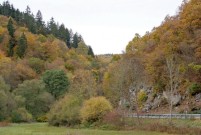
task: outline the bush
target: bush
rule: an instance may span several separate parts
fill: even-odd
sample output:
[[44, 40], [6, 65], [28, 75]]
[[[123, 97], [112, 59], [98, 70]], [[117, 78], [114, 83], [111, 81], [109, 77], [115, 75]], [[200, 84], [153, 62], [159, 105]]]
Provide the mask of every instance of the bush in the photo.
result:
[[201, 84], [195, 83], [193, 83], [189, 88], [189, 90], [188, 90], [191, 95], [194, 95], [201, 92]]
[[123, 125], [124, 127], [125, 122], [123, 120], [123, 116], [120, 114], [121, 113], [116, 110], [113, 111], [108, 113], [103, 117], [103, 124], [105, 124], [109, 125], [107, 129], [109, 128], [116, 129], [120, 129]]
[[3, 121], [1, 122], [0, 123], [0, 127], [5, 127], [10, 126], [10, 123], [7, 121]]
[[81, 110], [81, 117], [84, 123], [87, 122], [85, 123], [89, 123], [91, 124], [98, 121], [102, 120], [104, 115], [111, 111], [112, 109], [111, 103], [104, 97], [94, 97], [84, 102], [84, 104]]
[[34, 70], [36, 71], [36, 73], [40, 74], [44, 69], [44, 61], [38, 58], [33, 57], [31, 58], [30, 58], [28, 62], [30, 67]]
[[0, 76], [0, 121], [7, 119], [10, 114], [10, 109], [11, 111], [14, 107], [14, 102], [12, 94], [10, 92], [10, 86], [6, 84], [3, 78], [3, 77]]
[[7, 116], [7, 112], [8, 114], [7, 109], [8, 98], [5, 92], [3, 90], [2, 92], [0, 88], [0, 121], [5, 120]]
[[12, 122], [18, 123], [21, 122], [31, 122], [32, 118], [32, 115], [30, 113], [29, 114], [25, 108], [18, 108], [17, 110], [13, 112], [11, 116]]
[[[46, 92], [45, 87], [45, 83], [44, 85], [43, 81], [34, 79], [35, 80], [27, 80], [22, 83], [23, 84], [18, 85], [18, 88], [14, 91], [17, 97], [22, 97], [21, 100], [23, 100], [24, 98], [25, 104], [25, 108], [32, 114], [34, 119], [38, 119], [36, 118], [42, 116], [48, 112], [49, 112], [51, 104], [54, 102], [54, 98], [50, 93]], [[19, 100], [21, 98], [18, 98], [18, 102]]]
[[142, 103], [146, 101], [148, 97], [145, 91], [144, 90], [140, 90], [138, 93], [138, 100], [141, 104]]
[[67, 95], [69, 96], [66, 96], [62, 99], [55, 103], [51, 109], [48, 115], [48, 121], [50, 125], [58, 126], [62, 125], [73, 126], [80, 123], [80, 119], [79, 114], [81, 106], [81, 102], [79, 98], [71, 95]]
[[47, 122], [48, 120], [47, 116], [45, 115], [41, 116], [40, 116], [36, 118], [37, 122]]
[[75, 68], [72, 64], [68, 63], [67, 64], [66, 62], [65, 67], [68, 71], [70, 71], [74, 72]]

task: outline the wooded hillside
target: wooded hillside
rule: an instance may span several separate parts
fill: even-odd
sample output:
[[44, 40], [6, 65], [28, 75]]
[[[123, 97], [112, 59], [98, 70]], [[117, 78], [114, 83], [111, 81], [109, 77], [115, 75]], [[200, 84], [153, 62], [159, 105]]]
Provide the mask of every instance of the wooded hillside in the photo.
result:
[[7, 1], [0, 5], [0, 108], [0, 121], [7, 120], [14, 122], [47, 121], [53, 125], [66, 125], [70, 126], [82, 123], [88, 125], [104, 121], [104, 117], [108, 118], [120, 116], [110, 111], [118, 109], [122, 116], [125, 112], [134, 113], [167, 113], [171, 112], [180, 113], [186, 112], [191, 113], [200, 113], [201, 109], [201, 0], [191, 0], [189, 1], [184, 1], [174, 16], [167, 16], [160, 26], [156, 27], [151, 31], [142, 36], [138, 34], [127, 44], [125, 54], [95, 56], [91, 47], [86, 44], [82, 36], [65, 27], [64, 24], [56, 24], [52, 17], [48, 23], [44, 22], [40, 10], [35, 17], [28, 6], [25, 12], [21, 12]]
[[[172, 16], [167, 15], [161, 25], [155, 28], [151, 31], [142, 36], [138, 34], [129, 42], [126, 48], [126, 52], [119, 61], [113, 63], [108, 67], [108, 71], [105, 73], [103, 85], [106, 97], [109, 98], [112, 103], [117, 105], [120, 98], [123, 105], [124, 104], [131, 110], [137, 106], [140, 110], [147, 111], [154, 110], [158, 108], [158, 112], [168, 113], [168, 103], [179, 107], [175, 112], [182, 112], [196, 110], [200, 110], [201, 104], [200, 105], [201, 79], [201, 7], [201, 0], [191, 0], [189, 1], [184, 1], [177, 11], [176, 15]], [[134, 95], [135, 101], [129, 99]]]

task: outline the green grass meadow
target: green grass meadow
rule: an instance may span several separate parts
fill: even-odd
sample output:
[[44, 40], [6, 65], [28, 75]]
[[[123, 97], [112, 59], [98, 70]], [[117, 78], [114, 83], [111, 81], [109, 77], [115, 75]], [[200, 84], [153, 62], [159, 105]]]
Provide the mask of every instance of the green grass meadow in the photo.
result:
[[162, 133], [143, 131], [120, 131], [104, 130], [86, 129], [71, 129], [63, 127], [56, 127], [48, 126], [48, 124], [46, 123], [33, 123], [31, 124], [13, 124], [9, 126], [5, 127], [0, 127], [0, 135], [167, 135], [166, 133]]

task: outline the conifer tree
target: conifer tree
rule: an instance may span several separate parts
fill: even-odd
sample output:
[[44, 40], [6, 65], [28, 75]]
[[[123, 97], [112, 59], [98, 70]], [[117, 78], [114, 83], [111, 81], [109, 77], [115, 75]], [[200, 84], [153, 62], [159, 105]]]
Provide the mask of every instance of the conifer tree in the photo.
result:
[[51, 21], [49, 22], [47, 27], [49, 32], [49, 34], [53, 34], [55, 36], [59, 35], [56, 33], [58, 33], [58, 29], [53, 17], [49, 20]]
[[77, 48], [78, 46], [79, 41], [78, 38], [78, 34], [76, 32], [73, 37], [73, 42], [72, 46], [73, 48]]
[[37, 34], [44, 34], [45, 36], [46, 33], [45, 28], [45, 24], [43, 20], [42, 14], [40, 10], [39, 9], [36, 15], [36, 20], [35, 18], [36, 22], [37, 30]]
[[20, 58], [24, 57], [27, 47], [27, 40], [25, 34], [23, 33], [19, 39], [18, 42], [18, 46], [16, 54], [17, 52], [17, 54]]
[[65, 29], [65, 25], [63, 24], [62, 23], [59, 27], [58, 36], [61, 40], [65, 41], [66, 39], [67, 34]]
[[13, 24], [11, 17], [8, 22], [7, 27], [9, 34], [12, 38], [14, 38], [14, 34], [15, 30]]
[[88, 53], [88, 55], [92, 55], [90, 56], [94, 57], [94, 53], [92, 48], [90, 47], [92, 46], [89, 46]]
[[8, 56], [11, 57], [13, 56], [14, 52], [13, 48], [15, 47], [16, 40], [15, 42], [15, 40], [12, 36], [9, 40], [8, 49]]
[[8, 56], [12, 57], [14, 53], [13, 49], [15, 46], [15, 41], [16, 43], [14, 35], [15, 30], [13, 24], [11, 17], [8, 22], [7, 27], [10, 37], [8, 47]]
[[67, 28], [65, 29], [66, 33], [66, 44], [68, 48], [71, 48], [71, 38], [69, 30]]

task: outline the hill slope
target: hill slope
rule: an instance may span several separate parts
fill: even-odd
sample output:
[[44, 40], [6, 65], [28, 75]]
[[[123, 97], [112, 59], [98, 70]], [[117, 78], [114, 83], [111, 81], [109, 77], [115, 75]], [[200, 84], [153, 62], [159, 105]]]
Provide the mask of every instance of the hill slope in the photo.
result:
[[108, 71], [105, 75], [105, 79], [103, 84], [106, 97], [108, 97], [113, 104], [118, 103], [119, 99], [122, 99], [121, 104], [128, 107], [130, 110], [138, 108], [139, 110], [148, 111], [156, 110], [158, 107], [158, 111], [162, 113], [169, 113], [169, 104], [173, 104], [175, 112], [183, 112], [187, 111], [190, 112], [196, 110], [200, 110], [201, 106], [201, 41], [200, 43], [201, 35], [201, 0], [191, 0], [188, 2], [183, 2], [175, 16], [167, 16], [160, 26], [156, 27], [150, 32], [148, 32], [142, 37], [138, 34], [130, 41], [126, 48], [126, 54], [123, 55], [121, 60], [110, 65]]

